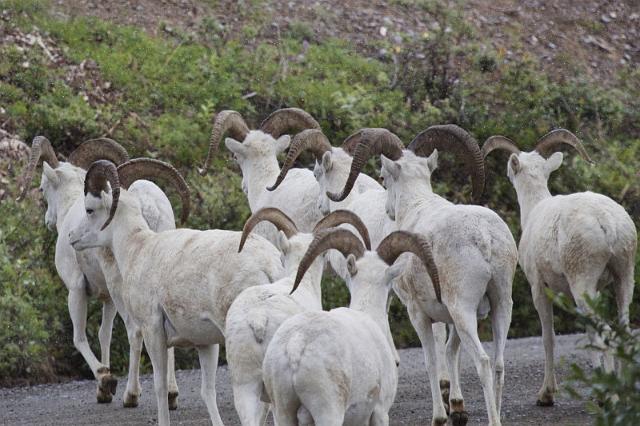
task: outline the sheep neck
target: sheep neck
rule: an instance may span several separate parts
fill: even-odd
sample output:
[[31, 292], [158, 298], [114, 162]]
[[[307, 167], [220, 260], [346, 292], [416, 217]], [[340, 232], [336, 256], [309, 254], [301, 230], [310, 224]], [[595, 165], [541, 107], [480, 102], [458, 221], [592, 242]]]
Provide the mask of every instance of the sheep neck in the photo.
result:
[[[304, 276], [297, 291], [303, 289], [307, 292], [313, 295], [313, 300], [317, 303], [311, 308], [318, 310], [322, 310], [321, 295], [321, 283], [324, 261], [323, 257], [319, 256], [314, 261], [309, 269]], [[293, 272], [291, 276], [295, 278], [295, 274], [297, 273], [297, 267]], [[295, 298], [296, 293], [292, 294]]]
[[250, 167], [242, 171], [246, 180], [248, 193], [247, 194], [251, 210], [254, 211], [260, 208], [259, 201], [260, 197], [267, 191], [266, 187], [271, 185], [275, 182], [280, 170], [276, 156], [271, 156], [267, 158], [262, 158], [258, 161], [253, 162]]
[[396, 221], [400, 227], [404, 226], [404, 221], [408, 219], [412, 213], [419, 209], [427, 214], [443, 207], [453, 204], [433, 192], [430, 182], [426, 180], [414, 180], [405, 184], [401, 184], [397, 189], [397, 193], [395, 205]]
[[538, 182], [525, 182], [525, 184], [516, 185], [516, 190], [520, 211], [521, 225], [524, 229], [536, 206], [543, 200], [552, 196], [545, 181], [544, 183]]
[[119, 205], [111, 224], [108, 226], [112, 227], [112, 237], [109, 246], [115, 258], [119, 269], [123, 277], [128, 276], [130, 271], [130, 262], [135, 262], [139, 251], [144, 244], [146, 240], [153, 232], [149, 228], [141, 213], [140, 209], [129, 205], [130, 201], [122, 192], [121, 195]]
[[59, 234], [63, 232], [62, 226], [65, 222], [65, 220], [71, 209], [74, 204], [84, 197], [84, 192], [82, 182], [69, 182], [59, 190], [56, 202], [57, 216], [56, 227]]
[[388, 289], [379, 282], [373, 286], [352, 283], [353, 289], [351, 293], [351, 300], [349, 308], [362, 312], [371, 317], [385, 335], [391, 335], [386, 308], [388, 296]]

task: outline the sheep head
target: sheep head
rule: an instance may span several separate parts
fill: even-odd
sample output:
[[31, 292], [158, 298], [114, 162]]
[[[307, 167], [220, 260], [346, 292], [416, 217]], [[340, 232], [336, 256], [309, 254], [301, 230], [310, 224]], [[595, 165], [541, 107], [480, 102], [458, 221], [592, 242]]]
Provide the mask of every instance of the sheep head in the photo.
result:
[[16, 201], [21, 201], [26, 195], [31, 185], [35, 170], [39, 164], [43, 164], [43, 172], [40, 185], [40, 189], [47, 203], [47, 211], [45, 215], [45, 222], [48, 228], [53, 230], [57, 224], [58, 214], [58, 205], [63, 197], [64, 192], [82, 187], [86, 169], [95, 161], [99, 159], [107, 159], [119, 165], [129, 159], [126, 150], [116, 142], [107, 138], [99, 138], [86, 141], [79, 145], [70, 155], [67, 161], [59, 161], [51, 144], [48, 139], [42, 136], [36, 136], [33, 141], [29, 161], [21, 179], [22, 192]]
[[436, 150], [443, 152], [451, 152], [463, 163], [466, 171], [471, 177], [474, 201], [479, 202], [484, 190], [485, 180], [484, 160], [480, 149], [477, 142], [470, 134], [460, 127], [455, 125], [436, 125], [428, 128], [417, 135], [409, 145], [408, 149], [421, 157], [428, 157]]
[[357, 178], [369, 158], [376, 155], [383, 155], [394, 160], [399, 159], [402, 155], [403, 145], [399, 138], [394, 134], [386, 129], [378, 128], [364, 128], [348, 138], [345, 145], [349, 150], [353, 150], [353, 145], [356, 144], [353, 156], [350, 172], [344, 187], [340, 193], [327, 192], [327, 197], [333, 201], [338, 202], [342, 201], [347, 197], [354, 186]]
[[207, 156], [204, 165], [199, 171], [201, 175], [205, 175], [224, 135], [228, 132], [232, 137], [225, 140], [225, 145], [238, 156], [247, 155], [240, 146], [247, 145], [247, 138], [251, 135], [251, 140], [264, 140], [268, 143], [278, 142], [277, 153], [287, 148], [290, 139], [281, 135], [292, 130], [312, 128], [320, 129], [320, 127], [316, 120], [303, 110], [296, 108], [285, 108], [273, 112], [261, 125], [258, 132], [250, 132], [248, 126], [238, 111], [226, 110], [215, 115], [212, 128]]
[[506, 151], [510, 154], [507, 167], [507, 174], [516, 190], [528, 191], [528, 187], [546, 187], [550, 174], [562, 165], [563, 154], [556, 151], [564, 144], [573, 147], [583, 159], [590, 163], [593, 163], [581, 142], [573, 133], [565, 129], [556, 129], [541, 137], [536, 143], [534, 151], [530, 152], [522, 152], [513, 141], [503, 136], [498, 135], [489, 137], [483, 145], [482, 150], [484, 159], [492, 152], [498, 150]]
[[168, 164], [157, 160], [145, 158], [139, 158], [127, 162], [117, 167], [112, 162], [105, 160], [99, 160], [93, 163], [87, 172], [84, 185], [85, 203], [85, 215], [78, 225], [70, 232], [69, 239], [74, 249], [81, 250], [94, 247], [105, 247], [110, 240], [112, 229], [109, 225], [117, 213], [121, 195], [121, 188], [127, 189], [134, 181], [141, 179], [155, 180], [159, 179], [166, 180], [177, 190], [182, 202], [182, 221], [187, 220], [190, 208], [190, 196], [188, 186], [177, 170]]
[[266, 189], [270, 191], [275, 190], [282, 182], [298, 157], [305, 151], [311, 151], [317, 161], [323, 158], [323, 154], [331, 152], [332, 148], [328, 140], [321, 130], [317, 129], [306, 129], [296, 135], [290, 145], [287, 156], [275, 183]]
[[293, 265], [297, 267], [312, 240], [314, 235], [319, 233], [326, 229], [335, 227], [344, 224], [349, 224], [355, 228], [360, 235], [366, 247], [370, 249], [370, 240], [367, 228], [358, 216], [352, 212], [344, 210], [338, 210], [326, 216], [317, 223], [311, 234], [299, 233], [295, 223], [283, 212], [277, 208], [267, 207], [256, 211], [247, 221], [244, 225], [240, 242], [239, 252], [242, 251], [248, 237], [254, 228], [261, 222], [266, 221], [272, 223], [279, 231], [278, 247], [284, 256], [285, 267], [288, 268]]

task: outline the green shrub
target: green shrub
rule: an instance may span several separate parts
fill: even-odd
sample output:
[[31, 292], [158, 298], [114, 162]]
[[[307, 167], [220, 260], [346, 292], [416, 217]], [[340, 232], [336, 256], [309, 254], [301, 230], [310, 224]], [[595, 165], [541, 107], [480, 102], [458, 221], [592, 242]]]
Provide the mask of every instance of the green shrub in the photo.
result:
[[604, 348], [598, 348], [588, 345], [586, 349], [599, 350], [604, 350], [613, 355], [619, 368], [618, 372], [607, 372], [601, 367], [590, 369], [585, 369], [573, 363], [569, 382], [565, 387], [569, 394], [576, 399], [584, 399], [583, 395], [575, 389], [579, 387], [588, 389], [587, 400], [587, 408], [596, 416], [596, 426], [616, 426], [640, 424], [640, 393], [638, 393], [638, 383], [640, 383], [640, 336], [626, 327], [620, 325], [611, 309], [611, 301], [603, 297], [586, 300], [591, 309], [591, 313], [579, 312], [566, 297], [556, 297], [555, 301], [558, 306], [574, 315], [583, 327], [592, 329], [603, 337]]

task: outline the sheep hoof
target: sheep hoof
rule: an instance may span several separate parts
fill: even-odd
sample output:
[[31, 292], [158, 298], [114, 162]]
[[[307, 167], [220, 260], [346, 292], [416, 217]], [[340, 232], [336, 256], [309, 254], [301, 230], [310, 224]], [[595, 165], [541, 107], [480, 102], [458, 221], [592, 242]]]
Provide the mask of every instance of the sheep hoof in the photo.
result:
[[432, 426], [445, 426], [447, 423], [447, 417], [439, 417], [437, 418], [433, 418], [432, 422]]
[[97, 402], [102, 404], [103, 403], [111, 403], [112, 401], [112, 395], [109, 393], [105, 393], [98, 389], [97, 392]]
[[178, 406], [177, 404], [178, 392], [169, 392], [168, 395], [168, 402], [169, 410], [176, 410]]
[[467, 412], [465, 411], [455, 411], [450, 414], [451, 421], [453, 426], [464, 426], [467, 424], [468, 420], [469, 417]]
[[112, 396], [115, 395], [117, 387], [117, 380], [111, 374], [108, 368], [103, 367], [98, 370], [98, 378], [97, 401], [99, 403], [108, 403], [112, 402]]
[[549, 407], [554, 406], [554, 402], [553, 395], [551, 394], [545, 394], [543, 395], [537, 399], [536, 405], [542, 407]]
[[133, 394], [126, 392], [123, 401], [123, 406], [126, 408], [134, 408], [138, 406], [139, 402], [139, 395]]

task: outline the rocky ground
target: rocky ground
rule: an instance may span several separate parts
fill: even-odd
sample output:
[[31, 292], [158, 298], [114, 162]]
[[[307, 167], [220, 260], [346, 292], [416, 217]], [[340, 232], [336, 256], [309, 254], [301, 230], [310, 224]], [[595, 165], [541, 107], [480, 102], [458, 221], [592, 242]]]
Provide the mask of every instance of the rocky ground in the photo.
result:
[[[143, 393], [140, 406], [135, 409], [124, 409], [120, 403], [125, 383], [121, 378], [114, 403], [102, 405], [96, 404], [94, 381], [78, 381], [60, 384], [0, 389], [0, 424], [23, 425], [143, 425], [155, 423], [156, 409], [152, 393], [152, 378], [147, 375], [142, 378]], [[569, 399], [565, 394], [560, 394], [554, 407], [542, 408], [535, 405], [536, 394], [542, 382], [543, 368], [543, 351], [541, 339], [536, 337], [510, 340], [507, 345], [506, 356], [506, 375], [502, 414], [504, 425], [590, 425], [593, 421], [586, 411], [584, 402]], [[390, 413], [391, 425], [426, 425], [431, 416], [430, 399], [421, 349], [401, 350], [400, 379], [395, 403]], [[179, 409], [171, 414], [172, 424], [185, 425], [209, 425], [208, 413], [199, 395], [200, 376], [198, 370], [178, 371], [177, 377], [180, 390]], [[470, 416], [469, 425], [486, 424], [486, 412], [481, 388], [475, 371], [468, 356], [462, 355], [462, 383], [466, 406]], [[587, 364], [587, 353], [579, 348], [584, 340], [582, 335], [559, 336], [556, 346], [556, 358], [558, 362], [558, 379], [562, 382], [567, 377], [570, 363]], [[239, 425], [233, 406], [228, 367], [220, 367], [217, 379], [218, 403], [223, 421], [228, 425]]]
[[[225, 27], [228, 37], [234, 37], [247, 22], [255, 24], [258, 30], [255, 38], [276, 39], [278, 29], [284, 31], [291, 29], [306, 34], [312, 41], [334, 37], [349, 41], [360, 51], [376, 56], [383, 44], [402, 46], [406, 37], [421, 36], [437, 30], [438, 22], [418, 5], [426, 0], [354, 0], [346, 1], [324, 0], [110, 0], [53, 0], [55, 12], [63, 16], [94, 16], [122, 24], [137, 26], [152, 34], [177, 30], [187, 33], [195, 33], [203, 19], [213, 19]], [[595, 80], [606, 83], [620, 66], [627, 63], [640, 64], [640, 8], [635, 0], [616, 1], [590, 0], [577, 2], [562, 0], [471, 0], [463, 2], [444, 1], [438, 2], [451, 8], [461, 8], [465, 19], [475, 31], [477, 37], [464, 42], [475, 43], [480, 51], [492, 49], [507, 60], [526, 56], [538, 61], [549, 71], [561, 78], [564, 73], [570, 73], [577, 65]]]

